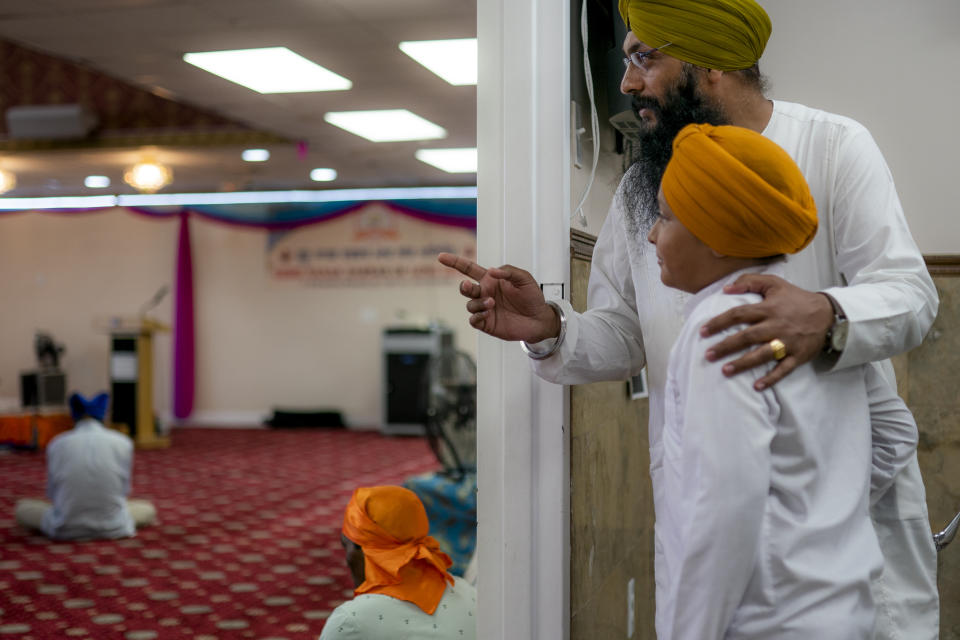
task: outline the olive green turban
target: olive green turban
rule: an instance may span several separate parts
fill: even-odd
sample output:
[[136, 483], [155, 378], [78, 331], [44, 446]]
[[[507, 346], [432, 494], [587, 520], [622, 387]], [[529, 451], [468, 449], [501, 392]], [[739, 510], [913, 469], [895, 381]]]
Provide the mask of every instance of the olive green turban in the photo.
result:
[[753, 0], [619, 0], [619, 9], [624, 22], [640, 41], [651, 47], [659, 47], [672, 43], [664, 52], [673, 57], [705, 68], [723, 70], [736, 70], [750, 68], [759, 61], [771, 33], [772, 25], [769, 17], [762, 7]]

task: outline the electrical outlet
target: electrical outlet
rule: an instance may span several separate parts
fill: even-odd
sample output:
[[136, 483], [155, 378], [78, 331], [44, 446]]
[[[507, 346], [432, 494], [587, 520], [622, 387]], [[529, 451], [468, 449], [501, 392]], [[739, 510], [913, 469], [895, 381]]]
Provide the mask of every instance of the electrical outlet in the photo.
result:
[[560, 300], [564, 298], [564, 283], [542, 283], [540, 286], [545, 299], [548, 300]]

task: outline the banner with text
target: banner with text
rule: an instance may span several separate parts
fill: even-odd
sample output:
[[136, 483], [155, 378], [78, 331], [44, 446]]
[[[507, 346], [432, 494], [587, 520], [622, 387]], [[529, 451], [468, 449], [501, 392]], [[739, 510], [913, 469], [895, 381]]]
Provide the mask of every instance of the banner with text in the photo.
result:
[[446, 283], [461, 278], [460, 274], [439, 264], [436, 257], [439, 252], [455, 253], [475, 260], [476, 250], [476, 235], [474, 229], [435, 223], [410, 215], [384, 202], [370, 202], [344, 215], [324, 223], [271, 234], [268, 243], [268, 264], [272, 276], [277, 280], [296, 281], [311, 286], [345, 286]]

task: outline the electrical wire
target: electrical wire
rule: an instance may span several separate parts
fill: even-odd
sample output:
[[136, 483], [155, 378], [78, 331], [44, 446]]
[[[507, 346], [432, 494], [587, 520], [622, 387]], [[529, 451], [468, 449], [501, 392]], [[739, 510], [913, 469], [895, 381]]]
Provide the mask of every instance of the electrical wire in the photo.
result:
[[[581, 31], [583, 50], [583, 61], [587, 92], [589, 97], [591, 113], [591, 127], [593, 146], [592, 165], [589, 179], [574, 213], [580, 225], [586, 229], [587, 221], [583, 208], [593, 184], [595, 177], [599, 154], [599, 126], [594, 94], [592, 75], [588, 53], [587, 0], [583, 0], [581, 15]], [[574, 133], [579, 136], [579, 131]]]

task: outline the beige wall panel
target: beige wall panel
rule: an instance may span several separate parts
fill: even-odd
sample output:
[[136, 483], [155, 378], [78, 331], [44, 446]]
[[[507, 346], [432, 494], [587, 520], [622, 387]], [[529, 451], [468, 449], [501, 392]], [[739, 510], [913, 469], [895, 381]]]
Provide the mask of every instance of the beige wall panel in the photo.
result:
[[[650, 487], [646, 399], [630, 400], [625, 381], [571, 386], [570, 500], [571, 518], [570, 532], [571, 558], [570, 566], [571, 640], [594, 640], [598, 638], [632, 638], [638, 640], [654, 640], [653, 523], [652, 491]], [[589, 262], [575, 257], [571, 264], [571, 302], [576, 309], [585, 310]], [[632, 580], [634, 596], [632, 617], [634, 630], [630, 636], [630, 610], [629, 593]]]
[[[905, 381], [901, 381], [901, 392], [916, 417], [920, 433], [919, 460], [927, 492], [927, 500], [932, 525], [935, 530], [941, 530], [960, 509], [960, 372], [960, 274], [952, 275], [936, 275], [934, 279], [940, 296], [940, 307], [937, 319], [922, 345], [908, 354]], [[941, 640], [960, 640], [960, 541], [956, 541], [940, 554], [938, 565], [938, 581], [941, 599]]]

